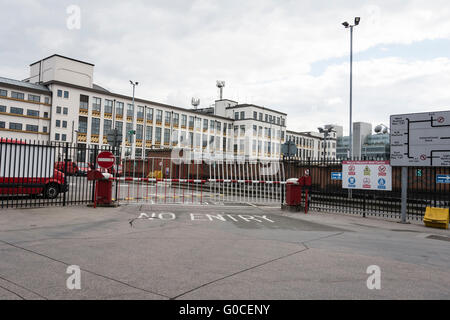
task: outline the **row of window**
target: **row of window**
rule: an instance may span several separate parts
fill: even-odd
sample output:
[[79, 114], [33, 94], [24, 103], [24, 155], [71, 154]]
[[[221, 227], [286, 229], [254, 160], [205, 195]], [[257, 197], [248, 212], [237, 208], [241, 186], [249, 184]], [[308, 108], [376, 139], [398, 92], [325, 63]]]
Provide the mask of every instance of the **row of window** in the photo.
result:
[[[285, 120], [283, 117], [279, 117], [273, 116], [269, 114], [258, 113], [257, 111], [253, 111], [253, 119], [256, 120], [263, 121], [283, 126], [285, 125]], [[245, 116], [246, 116], [245, 111], [234, 112], [234, 119], [237, 120], [242, 120], [246, 119]]]
[[66, 99], [70, 98], [69, 97], [69, 93], [68, 91], [64, 91], [59, 89], [57, 91], [57, 96], [61, 98], [64, 97]]
[[[10, 96], [12, 98], [21, 100], [25, 100], [25, 94], [21, 92], [13, 91], [11, 91]], [[41, 95], [29, 94], [27, 96], [27, 101], [37, 102], [41, 102]], [[0, 97], [8, 97], [8, 90], [2, 89], [0, 89]], [[49, 104], [50, 104], [50, 97], [46, 96], [44, 96], [44, 103]]]
[[[9, 113], [19, 115], [25, 115], [25, 110], [22, 108], [14, 107], [10, 107]], [[29, 116], [39, 117], [40, 115], [40, 110], [28, 109], [26, 111], [26, 115]], [[3, 105], [0, 105], [0, 112], [2, 112], [6, 113], [7, 111], [7, 107]], [[43, 112], [43, 118], [49, 118], [49, 116], [48, 112]]]
[[310, 147], [314, 147], [314, 139], [303, 138], [301, 137], [291, 135], [287, 135], [288, 142], [289, 141], [293, 141], [295, 144]]
[[[25, 124], [25, 126], [21, 123], [9, 122], [8, 128], [14, 130], [18, 130], [22, 131], [25, 128], [25, 131], [38, 132], [39, 132], [39, 127], [40, 126], [36, 125]], [[0, 121], [0, 129], [4, 129], [7, 128], [6, 122], [2, 121]], [[47, 126], [43, 126], [42, 128], [42, 132], [46, 133], [47, 131]]]
[[[270, 128], [265, 127], [264, 132], [265, 136], [272, 139], [272, 132], [273, 134], [277, 133], [276, 138], [284, 140], [284, 131], [277, 130]], [[100, 134], [101, 119], [93, 117], [91, 120], [91, 134]], [[80, 133], [87, 133], [88, 127], [88, 118], [80, 116], [79, 119], [78, 129]], [[112, 120], [107, 119], [103, 119], [103, 133], [105, 134], [112, 129]], [[245, 124], [240, 126], [234, 126], [234, 135], [237, 136], [239, 135], [239, 129], [241, 136], [245, 135], [246, 129]], [[143, 125], [137, 124], [136, 127], [136, 139], [142, 139]], [[213, 125], [212, 129], [217, 125], [217, 133], [221, 133], [221, 122], [216, 121], [210, 121]], [[115, 121], [116, 127], [121, 132], [123, 132], [123, 122]], [[126, 132], [133, 130], [133, 124], [128, 122], [126, 124]], [[206, 121], [208, 121], [206, 118], [203, 123], [207, 125], [203, 127], [207, 131], [208, 126]], [[253, 126], [254, 136], [256, 136], [256, 130], [258, 130], [257, 126]], [[262, 127], [260, 126], [258, 135], [261, 136], [262, 134]], [[233, 127], [230, 123], [228, 127], [230, 131]], [[226, 126], [224, 126], [223, 134], [226, 134]], [[155, 127], [157, 131], [161, 131], [161, 127]], [[166, 128], [167, 132], [170, 132], [170, 129]], [[151, 126], [147, 126], [147, 128], [154, 128]], [[215, 122], [217, 122], [215, 126], [214, 124]], [[58, 125], [58, 120], [57, 121], [57, 127]], [[152, 129], [149, 131], [153, 131]]]

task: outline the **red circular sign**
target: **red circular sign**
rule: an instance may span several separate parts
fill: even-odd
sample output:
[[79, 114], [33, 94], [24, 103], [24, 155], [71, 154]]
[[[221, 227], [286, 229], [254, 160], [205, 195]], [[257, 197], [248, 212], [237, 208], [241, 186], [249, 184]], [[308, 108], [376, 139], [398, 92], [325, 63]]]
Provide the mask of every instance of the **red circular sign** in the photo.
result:
[[105, 169], [109, 169], [110, 168], [114, 165], [115, 161], [114, 155], [110, 152], [106, 151], [99, 153], [97, 157], [97, 162], [100, 167]]
[[443, 123], [445, 120], [445, 118], [441, 116], [442, 117], [440, 117], [436, 120], [440, 123]]

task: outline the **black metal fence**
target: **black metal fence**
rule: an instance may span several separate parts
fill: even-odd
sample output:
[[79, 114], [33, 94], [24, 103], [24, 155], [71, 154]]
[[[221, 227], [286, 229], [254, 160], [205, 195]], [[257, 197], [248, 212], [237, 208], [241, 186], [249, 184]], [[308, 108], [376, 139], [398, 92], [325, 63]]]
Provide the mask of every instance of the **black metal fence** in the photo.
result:
[[[332, 180], [332, 172], [342, 172], [342, 161], [336, 160], [306, 160], [284, 159], [286, 178], [303, 176], [305, 170], [309, 170], [312, 180], [310, 208], [322, 211], [327, 211], [357, 214], [364, 216], [379, 216], [389, 218], [400, 218], [401, 210], [401, 167], [392, 167], [392, 191], [370, 190], [351, 190], [342, 188], [342, 180]], [[450, 175], [450, 167], [408, 167], [408, 186], [407, 219], [414, 220], [422, 220], [427, 206], [450, 208], [450, 184], [437, 183], [437, 175]], [[379, 160], [379, 159], [366, 159], [362, 160]]]
[[49, 143], [1, 138], [0, 143], [0, 208], [34, 207], [49, 206], [63, 206], [77, 204], [87, 204], [93, 201], [95, 186], [95, 181], [87, 181], [87, 172], [96, 168], [96, 158], [99, 152], [111, 149], [107, 147], [99, 148], [98, 146], [82, 147], [65, 143]]

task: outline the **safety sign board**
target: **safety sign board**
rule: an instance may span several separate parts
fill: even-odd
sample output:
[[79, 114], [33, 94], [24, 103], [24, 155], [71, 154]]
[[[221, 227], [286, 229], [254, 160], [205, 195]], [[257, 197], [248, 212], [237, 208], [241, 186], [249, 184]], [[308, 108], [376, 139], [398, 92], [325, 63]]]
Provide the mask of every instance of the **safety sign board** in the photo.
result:
[[392, 191], [392, 168], [389, 161], [343, 161], [342, 168], [342, 187], [348, 189], [356, 189], [375, 190]]
[[390, 120], [390, 126], [391, 132], [390, 136], [391, 166], [450, 166], [450, 111], [444, 111], [442, 112], [432, 112], [396, 115], [391, 115]]

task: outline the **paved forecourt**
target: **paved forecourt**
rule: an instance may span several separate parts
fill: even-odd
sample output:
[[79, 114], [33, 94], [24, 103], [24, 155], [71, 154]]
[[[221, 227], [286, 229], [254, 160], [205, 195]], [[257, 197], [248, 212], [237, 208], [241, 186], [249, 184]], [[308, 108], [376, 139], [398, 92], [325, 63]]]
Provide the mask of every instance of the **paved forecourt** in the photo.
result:
[[[432, 230], [419, 225], [405, 225], [379, 220], [330, 214], [284, 214], [278, 207], [243, 205], [126, 205], [117, 208], [98, 208], [74, 207], [0, 211], [0, 299], [281, 299], [450, 299], [450, 249], [447, 230]], [[381, 272], [381, 290], [369, 290], [367, 286], [367, 267], [377, 265]], [[77, 265], [81, 268], [80, 290], [68, 290], [66, 283], [71, 274], [66, 273], [68, 266]]]

